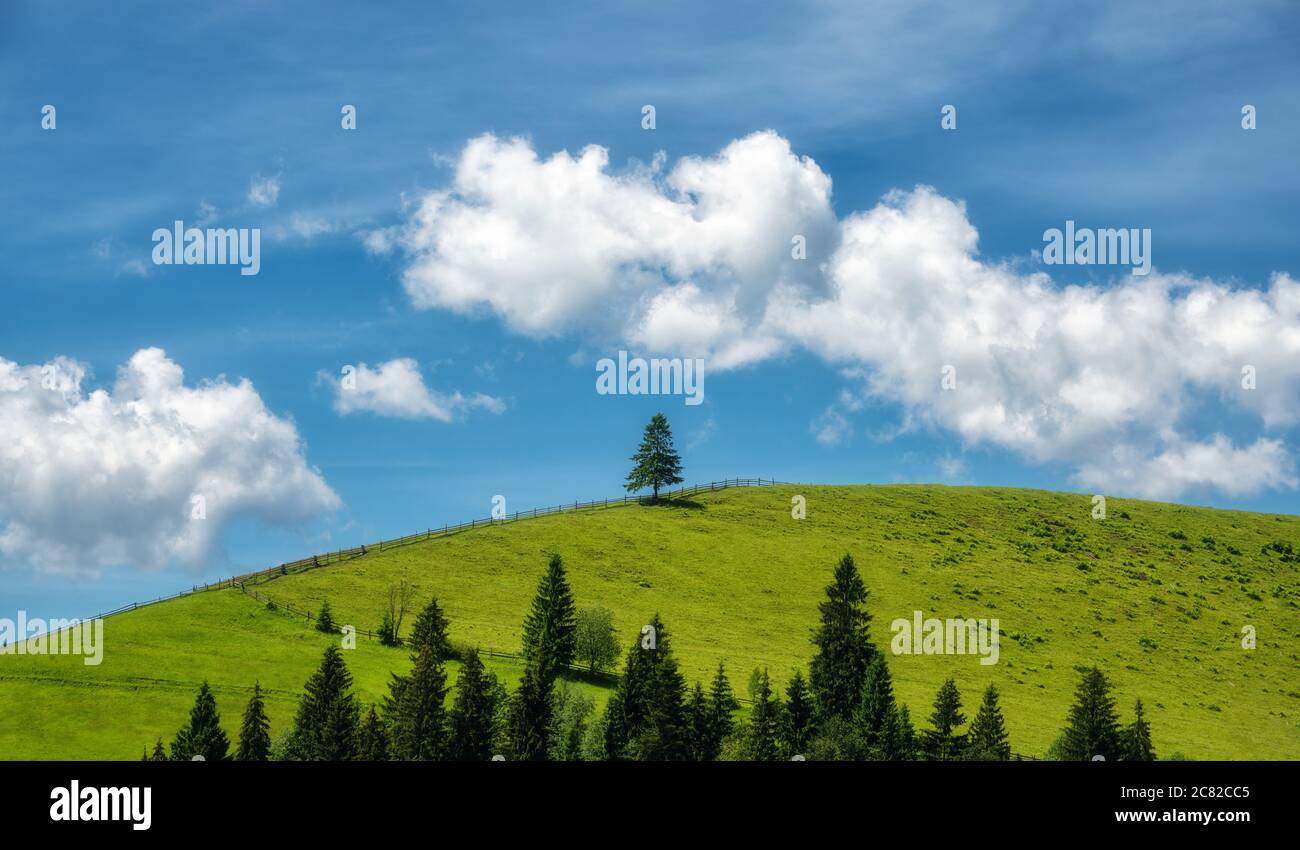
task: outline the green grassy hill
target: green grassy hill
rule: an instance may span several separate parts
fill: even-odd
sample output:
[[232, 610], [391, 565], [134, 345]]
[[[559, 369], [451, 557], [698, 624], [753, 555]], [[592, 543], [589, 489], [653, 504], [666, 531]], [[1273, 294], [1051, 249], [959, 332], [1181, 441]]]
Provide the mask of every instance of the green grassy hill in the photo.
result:
[[[971, 716], [986, 683], [998, 684], [1014, 751], [1041, 755], [1061, 728], [1082, 666], [1097, 664], [1112, 678], [1123, 720], [1139, 696], [1148, 709], [1157, 754], [1205, 758], [1300, 759], [1300, 560], [1268, 546], [1278, 541], [1300, 551], [1300, 518], [1111, 499], [1106, 521], [1092, 520], [1089, 496], [1005, 489], [926, 486], [781, 486], [707, 492], [673, 505], [615, 507], [502, 523], [364, 556], [349, 562], [270, 579], [256, 589], [276, 602], [314, 611], [328, 597], [337, 621], [373, 630], [380, 621], [389, 585], [403, 578], [417, 586], [417, 604], [436, 594], [450, 618], [454, 642], [517, 653], [521, 623], [550, 552], [563, 554], [578, 604], [611, 608], [625, 646], [655, 611], [661, 613], [687, 677], [704, 679], [724, 659], [740, 694], [755, 666], [766, 666], [781, 685], [811, 658], [810, 632], [834, 564], [845, 551], [854, 554], [869, 589], [874, 641], [888, 649], [891, 620], [913, 616], [999, 618], [1002, 638], [999, 664], [982, 667], [977, 656], [889, 656], [896, 692], [922, 727], [938, 685], [955, 676]], [[104, 662], [91, 668], [75, 657], [0, 657], [0, 758], [134, 758], [160, 734], [168, 741], [187, 714], [199, 681], [210, 680], [232, 740], [254, 679], [266, 689], [273, 736], [291, 719], [298, 693], [329, 639], [304, 620], [226, 588], [151, 606], [106, 620]], [[407, 653], [363, 638], [346, 657], [364, 701], [379, 701], [390, 671], [408, 668]], [[513, 659], [491, 658], [488, 665], [513, 689], [523, 668]], [[807, 519], [791, 518], [791, 497], [807, 498]], [[1256, 628], [1258, 648], [1241, 648], [1241, 628]], [[585, 683], [603, 704], [607, 690]]]

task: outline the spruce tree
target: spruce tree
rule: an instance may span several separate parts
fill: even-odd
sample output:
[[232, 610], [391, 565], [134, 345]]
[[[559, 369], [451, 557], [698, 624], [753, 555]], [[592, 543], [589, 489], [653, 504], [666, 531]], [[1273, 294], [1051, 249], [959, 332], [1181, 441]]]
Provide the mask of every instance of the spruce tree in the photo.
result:
[[636, 453], [630, 459], [636, 464], [626, 479], [626, 491], [633, 492], [649, 487], [653, 488], [653, 500], [658, 502], [660, 488], [680, 483], [684, 480], [681, 476], [682, 468], [680, 459], [673, 446], [673, 439], [668, 421], [662, 413], [656, 413], [645, 428], [642, 441]]
[[553, 680], [536, 660], [528, 664], [522, 677], [518, 691], [511, 697], [507, 714], [507, 735], [513, 759], [520, 761], [547, 761], [549, 748], [549, 734], [554, 709], [552, 689]]
[[523, 641], [523, 654], [527, 661], [542, 660], [547, 674], [555, 674], [566, 668], [574, 659], [576, 640], [577, 610], [560, 555], [553, 554], [546, 571], [539, 582], [530, 612], [524, 624]]
[[996, 687], [990, 684], [985, 690], [980, 707], [970, 725], [967, 740], [967, 758], [971, 760], [992, 761], [1008, 761], [1011, 756], [1011, 749], [998, 699], [999, 695]]
[[494, 675], [486, 672], [476, 649], [468, 653], [456, 684], [456, 694], [450, 717], [450, 739], [448, 757], [456, 761], [486, 761], [492, 758], [498, 708]]
[[910, 717], [910, 710], [905, 704], [898, 707], [896, 719], [895, 752], [894, 759], [901, 761], [913, 761], [917, 759], [919, 754], [919, 747], [915, 730]]
[[327, 598], [323, 602], [316, 621], [316, 626], [317, 630], [327, 633], [334, 633], [338, 631], [333, 619], [331, 609]]
[[434, 761], [444, 758], [447, 748], [447, 719], [444, 705], [447, 691], [445, 670], [429, 644], [424, 644], [412, 673], [403, 686], [391, 724], [391, 751], [395, 759], [411, 761]]
[[388, 739], [383, 721], [379, 717], [373, 704], [358, 728], [356, 760], [372, 762], [387, 761], [390, 755]]
[[734, 726], [733, 716], [739, 707], [739, 702], [735, 697], [725, 670], [724, 663], [720, 661], [710, 689], [708, 710], [709, 724], [708, 750], [706, 760], [711, 761], [719, 757], [723, 743], [732, 733]]
[[1133, 723], [1124, 730], [1122, 738], [1122, 748], [1121, 759], [1128, 761], [1151, 761], [1156, 760], [1150, 737], [1150, 727], [1144, 716], [1143, 704], [1139, 698], [1135, 705], [1135, 715]]
[[851, 555], [846, 553], [835, 568], [833, 582], [826, 587], [827, 599], [819, 604], [820, 623], [814, 632], [813, 640], [817, 648], [810, 670], [810, 682], [819, 721], [834, 717], [851, 719], [860, 701], [865, 674], [875, 650], [868, 638], [868, 627], [871, 617], [866, 611], [865, 604], [868, 594]]
[[955, 730], [965, 723], [966, 717], [960, 712], [961, 704], [960, 693], [953, 679], [949, 678], [943, 684], [937, 693], [933, 712], [930, 718], [931, 728], [923, 733], [925, 753], [928, 759], [936, 761], [948, 761], [959, 760], [962, 753], [963, 739]]
[[436, 598], [432, 598], [423, 610], [417, 615], [409, 642], [411, 649], [411, 659], [413, 664], [417, 662], [422, 648], [428, 646], [437, 662], [445, 662], [451, 658], [453, 654], [448, 634], [449, 620], [441, 609]]
[[255, 682], [255, 687], [243, 716], [236, 757], [237, 761], [268, 761], [271, 742], [269, 734], [269, 721], [266, 715], [264, 702], [260, 689], [260, 683]]
[[308, 761], [344, 761], [354, 758], [360, 709], [355, 697], [351, 692], [352, 678], [346, 667], [340, 648], [331, 643], [325, 650], [320, 667], [309, 678], [299, 703], [290, 750], [295, 758]]
[[783, 721], [783, 740], [786, 757], [806, 754], [814, 728], [812, 699], [801, 671], [796, 670], [787, 688], [787, 694]]
[[753, 707], [751, 711], [745, 743], [746, 754], [752, 761], [776, 761], [780, 756], [779, 746], [780, 702], [774, 699], [767, 670], [764, 668], [760, 677]]
[[695, 761], [711, 761], [711, 722], [708, 699], [701, 684], [698, 680], [692, 689], [687, 708], [688, 725], [691, 744], [691, 759]]
[[171, 746], [171, 759], [177, 761], [190, 761], [196, 756], [202, 756], [205, 761], [220, 761], [228, 759], [229, 739], [220, 724], [220, 717], [210, 687], [206, 680], [201, 685], [191, 712], [189, 724], [179, 730]]
[[866, 674], [863, 687], [863, 695], [854, 719], [863, 735], [863, 740], [875, 759], [882, 760], [893, 760], [896, 756], [897, 711], [892, 686], [892, 680], [883, 654], [876, 653], [873, 657]]
[[1108, 761], [1116, 760], [1120, 754], [1120, 730], [1114, 701], [1110, 694], [1110, 683], [1100, 669], [1094, 667], [1083, 674], [1076, 692], [1076, 700], [1069, 713], [1062, 753], [1066, 760], [1088, 761], [1099, 755]]
[[653, 647], [643, 638], [637, 638], [628, 654], [625, 671], [607, 705], [605, 719], [607, 758], [613, 760], [630, 759], [653, 760], [684, 760], [691, 757], [691, 742], [686, 702], [685, 681], [672, 654], [669, 635], [657, 613], [648, 625], [655, 637]]

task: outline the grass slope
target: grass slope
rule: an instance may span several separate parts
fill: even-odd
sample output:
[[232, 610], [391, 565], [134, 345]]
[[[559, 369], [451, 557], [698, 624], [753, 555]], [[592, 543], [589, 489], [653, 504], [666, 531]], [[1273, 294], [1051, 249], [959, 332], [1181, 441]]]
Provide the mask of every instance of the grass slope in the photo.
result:
[[[1300, 518], [1111, 499], [1106, 521], [1091, 520], [1091, 497], [1033, 490], [900, 486], [731, 488], [672, 505], [619, 507], [505, 523], [368, 555], [351, 562], [272, 579], [257, 589], [274, 600], [314, 611], [328, 597], [337, 621], [372, 629], [380, 622], [388, 585], [404, 577], [417, 586], [419, 602], [436, 594], [451, 619], [453, 640], [512, 653], [538, 578], [551, 551], [563, 554], [579, 605], [613, 609], [622, 644], [629, 645], [653, 612], [661, 612], [688, 679], [706, 679], [722, 659], [741, 693], [754, 666], [766, 666], [781, 684], [811, 658], [810, 632], [834, 563], [845, 551], [854, 554], [869, 589], [875, 643], [888, 648], [891, 621], [921, 609], [927, 616], [1001, 619], [1000, 663], [983, 667], [976, 656], [889, 656], [896, 692], [922, 726], [942, 679], [956, 677], [971, 716], [986, 683], [999, 685], [1014, 750], [1041, 755], [1061, 728], [1082, 666], [1098, 664], [1111, 676], [1124, 720], [1138, 696], [1148, 708], [1157, 753], [1203, 758], [1300, 758], [1300, 564], [1262, 548], [1278, 540], [1300, 549]], [[232, 739], [254, 678], [266, 689], [274, 735], [292, 718], [297, 694], [329, 639], [282, 611], [273, 611], [233, 589], [163, 603], [106, 621], [104, 664], [87, 668], [78, 658], [0, 656], [0, 758], [131, 758], [161, 733], [167, 741], [187, 715], [198, 681], [210, 680]], [[407, 654], [362, 638], [347, 658], [363, 700], [378, 701], [391, 670], [408, 668]], [[522, 668], [510, 659], [488, 661], [513, 690]], [[791, 496], [807, 498], [807, 519], [791, 518]], [[1257, 629], [1257, 649], [1241, 648], [1241, 627]]]

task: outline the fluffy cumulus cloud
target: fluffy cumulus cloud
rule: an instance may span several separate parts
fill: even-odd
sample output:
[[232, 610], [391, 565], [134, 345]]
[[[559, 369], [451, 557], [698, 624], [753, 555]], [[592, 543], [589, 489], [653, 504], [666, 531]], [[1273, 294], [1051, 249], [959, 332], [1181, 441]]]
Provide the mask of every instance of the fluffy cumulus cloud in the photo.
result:
[[0, 422], [4, 422], [4, 438], [0, 443], [0, 552], [8, 563], [27, 563], [47, 572], [90, 573], [118, 563], [157, 568], [171, 562], [196, 563], [209, 553], [220, 530], [234, 516], [253, 517], [272, 524], [291, 525], [341, 506], [338, 497], [304, 458], [302, 444], [294, 424], [271, 413], [248, 380], [232, 383], [223, 378], [186, 387], [182, 369], [157, 348], [139, 350], [118, 373], [113, 388], [83, 392], [88, 370], [67, 357], [40, 365], [22, 365], [0, 358]]
[[[1107, 286], [1058, 286], [1042, 273], [1024, 273], [978, 255], [978, 234], [961, 204], [927, 187], [889, 193], [874, 208], [838, 218], [831, 207], [831, 178], [772, 131], [734, 141], [711, 157], [686, 157], [666, 171], [663, 158], [615, 172], [600, 146], [541, 158], [526, 141], [483, 136], [465, 146], [449, 187], [422, 197], [407, 223], [383, 238], [405, 252], [404, 286], [416, 307], [493, 312], [514, 330], [537, 337], [581, 331], [670, 356], [705, 357], [713, 370], [733, 368], [803, 348], [861, 379], [860, 393], [900, 406], [904, 427], [930, 427], [957, 434], [965, 444], [1002, 446], [1036, 462], [1068, 464], [1081, 484], [1109, 492], [1169, 498], [1199, 487], [1237, 495], [1297, 484], [1283, 432], [1300, 418], [1300, 283], [1280, 273], [1261, 289], [1171, 274], [1120, 275]], [[1244, 413], [1260, 432], [1243, 442], [1189, 425], [1205, 407]], [[843, 412], [832, 408], [811, 426], [819, 441], [837, 443], [852, 430]], [[807, 245], [807, 260], [791, 257], [798, 236]], [[1242, 386], [1246, 367], [1254, 374], [1254, 390]], [[941, 381], [946, 366], [956, 382], [946, 390]]]
[[398, 358], [371, 368], [365, 362], [355, 367], [345, 367], [337, 378], [321, 372], [320, 378], [332, 387], [334, 394], [334, 409], [341, 414], [364, 412], [411, 420], [428, 419], [448, 422], [473, 409], [481, 409], [498, 414], [505, 410], [504, 402], [494, 397], [482, 394], [464, 395], [459, 392], [448, 394], [431, 391], [425, 384], [417, 362], [409, 358]]

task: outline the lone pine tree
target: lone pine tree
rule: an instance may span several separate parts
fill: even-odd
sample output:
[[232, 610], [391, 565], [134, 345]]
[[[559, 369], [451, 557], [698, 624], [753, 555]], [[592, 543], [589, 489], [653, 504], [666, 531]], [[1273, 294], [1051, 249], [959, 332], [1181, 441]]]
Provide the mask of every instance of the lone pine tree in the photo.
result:
[[820, 623], [814, 631], [813, 640], [817, 649], [810, 668], [810, 682], [819, 721], [834, 717], [851, 719], [861, 699], [864, 677], [875, 651], [868, 637], [868, 628], [871, 617], [864, 607], [868, 593], [851, 555], [845, 554], [835, 568], [832, 583], [826, 587], [826, 600], [819, 604]]
[[189, 761], [200, 755], [205, 761], [219, 761], [228, 759], [229, 739], [221, 727], [215, 699], [206, 679], [201, 685], [191, 712], [189, 724], [179, 730], [171, 746], [171, 759], [177, 761]]
[[630, 493], [648, 487], [652, 488], [654, 501], [658, 500], [660, 488], [683, 482], [681, 461], [673, 446], [673, 439], [668, 421], [662, 413], [656, 413], [645, 428], [641, 445], [631, 459], [635, 464], [626, 481], [626, 488]]

